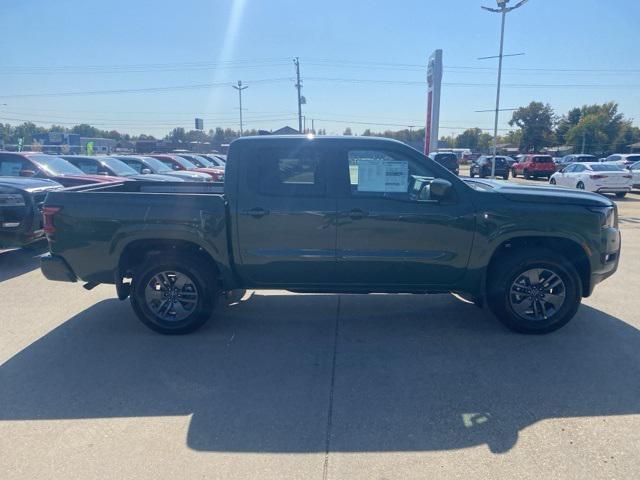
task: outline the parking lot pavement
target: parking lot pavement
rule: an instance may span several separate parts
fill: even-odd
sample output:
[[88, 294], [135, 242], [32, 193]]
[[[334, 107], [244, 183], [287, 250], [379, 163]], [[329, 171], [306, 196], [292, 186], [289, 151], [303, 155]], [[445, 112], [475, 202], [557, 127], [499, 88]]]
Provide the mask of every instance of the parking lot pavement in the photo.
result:
[[640, 301], [640, 194], [618, 202], [623, 232], [622, 262], [619, 273], [598, 288], [567, 327], [550, 336], [530, 337], [509, 333], [489, 314], [450, 296], [375, 295], [369, 296], [296, 295], [280, 291], [247, 293], [240, 302], [219, 308], [219, 318], [194, 335], [171, 338], [149, 332], [135, 318], [128, 304], [113, 299], [113, 287], [102, 286], [88, 293], [79, 286], [46, 282], [37, 269], [37, 251], [0, 252], [0, 289], [2, 304], [0, 347], [0, 475], [2, 479], [73, 478], [261, 478], [401, 479], [448, 478], [637, 478], [640, 471]]

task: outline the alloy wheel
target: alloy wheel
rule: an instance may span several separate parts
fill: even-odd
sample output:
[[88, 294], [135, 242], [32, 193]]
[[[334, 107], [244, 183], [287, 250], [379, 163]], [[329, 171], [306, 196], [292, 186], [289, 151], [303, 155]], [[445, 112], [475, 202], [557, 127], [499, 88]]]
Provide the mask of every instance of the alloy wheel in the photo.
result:
[[546, 268], [535, 268], [526, 271], [517, 276], [510, 287], [509, 298], [510, 304], [514, 312], [523, 319], [537, 322], [549, 320], [557, 314], [565, 303], [566, 295], [566, 287], [561, 277], [550, 269]]
[[174, 271], [166, 271], [155, 274], [149, 281], [145, 289], [145, 300], [148, 308], [160, 319], [164, 321], [177, 322], [184, 320], [193, 313], [198, 303], [199, 295], [194, 282], [190, 277], [183, 273]]

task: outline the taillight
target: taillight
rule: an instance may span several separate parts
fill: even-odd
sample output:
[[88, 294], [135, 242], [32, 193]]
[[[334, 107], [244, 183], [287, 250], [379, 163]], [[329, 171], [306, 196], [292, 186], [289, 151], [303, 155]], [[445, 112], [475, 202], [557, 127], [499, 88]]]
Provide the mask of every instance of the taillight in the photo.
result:
[[608, 177], [606, 175], [602, 175], [596, 174], [598, 175], [591, 175], [590, 178], [595, 180], [596, 179], [603, 179]]
[[45, 206], [43, 209], [43, 229], [46, 234], [51, 235], [55, 233], [54, 216], [61, 211], [62, 207], [51, 207]]

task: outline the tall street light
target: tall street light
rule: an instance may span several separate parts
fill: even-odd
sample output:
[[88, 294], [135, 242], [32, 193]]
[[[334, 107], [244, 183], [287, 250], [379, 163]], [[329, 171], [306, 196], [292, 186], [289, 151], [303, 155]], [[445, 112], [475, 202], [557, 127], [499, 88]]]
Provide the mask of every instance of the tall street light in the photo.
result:
[[248, 86], [243, 86], [242, 81], [238, 81], [238, 82], [237, 86], [233, 85], [231, 86], [238, 91], [239, 97], [240, 122], [240, 136], [243, 136], [243, 117], [242, 96], [242, 92], [248, 88]]
[[496, 0], [498, 8], [493, 8], [482, 6], [482, 9], [495, 13], [501, 13], [502, 17], [499, 62], [498, 73], [497, 90], [495, 116], [493, 153], [491, 177], [495, 177], [495, 170], [497, 150], [499, 116], [500, 107], [501, 85], [502, 69], [504, 53], [504, 39], [506, 14], [524, 5], [529, 0], [522, 0], [512, 7], [508, 7], [508, 5], [511, 0]]

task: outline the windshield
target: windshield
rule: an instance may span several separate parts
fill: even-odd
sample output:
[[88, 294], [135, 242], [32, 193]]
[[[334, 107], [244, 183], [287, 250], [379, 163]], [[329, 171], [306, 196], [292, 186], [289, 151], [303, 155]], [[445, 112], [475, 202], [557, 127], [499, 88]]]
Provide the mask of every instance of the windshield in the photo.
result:
[[594, 171], [603, 172], [623, 172], [627, 170], [617, 165], [611, 164], [607, 164], [603, 163], [601, 164], [594, 164], [590, 166], [590, 169]]
[[198, 168], [195, 164], [189, 161], [182, 157], [178, 156], [176, 156], [172, 157], [172, 159], [183, 167], [188, 170], [192, 170], [193, 169]]
[[197, 167], [203, 168], [208, 167], [213, 167], [217, 166], [212, 163], [212, 162], [205, 158], [201, 156], [189, 155], [180, 155], [181, 158], [185, 159], [193, 164]]
[[135, 170], [121, 161], [117, 159], [109, 157], [100, 157], [98, 160], [108, 168], [113, 171], [116, 176], [120, 176], [125, 177], [138, 174]]
[[56, 176], [85, 176], [84, 172], [67, 161], [59, 157], [47, 155], [30, 155], [29, 159], [36, 163], [44, 170], [50, 174]]
[[148, 167], [157, 173], [169, 173], [175, 171], [171, 167], [171, 162], [168, 166], [163, 162], [153, 157], [144, 157], [143, 160]]

